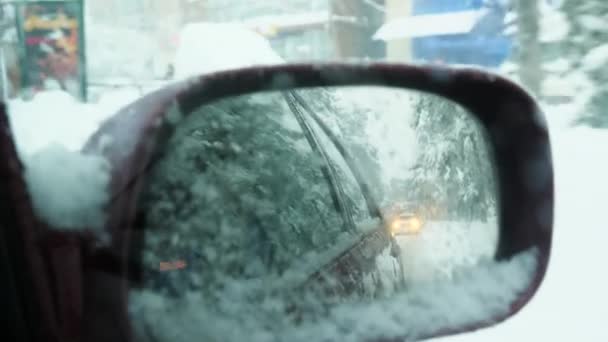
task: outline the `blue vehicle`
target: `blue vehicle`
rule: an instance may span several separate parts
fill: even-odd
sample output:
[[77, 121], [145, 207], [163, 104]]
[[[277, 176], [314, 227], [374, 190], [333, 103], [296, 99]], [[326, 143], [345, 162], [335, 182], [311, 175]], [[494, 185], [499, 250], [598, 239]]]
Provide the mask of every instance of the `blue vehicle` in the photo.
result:
[[504, 35], [504, 19], [507, 12], [508, 1], [490, 0], [413, 0], [413, 15], [439, 14], [465, 11], [486, 9], [487, 11], [474, 25], [470, 32], [461, 34], [451, 34], [413, 38], [412, 43], [412, 52], [414, 60], [420, 60], [450, 64], [469, 64], [490, 67], [497, 67], [505, 61], [511, 53], [513, 46], [512, 39]]

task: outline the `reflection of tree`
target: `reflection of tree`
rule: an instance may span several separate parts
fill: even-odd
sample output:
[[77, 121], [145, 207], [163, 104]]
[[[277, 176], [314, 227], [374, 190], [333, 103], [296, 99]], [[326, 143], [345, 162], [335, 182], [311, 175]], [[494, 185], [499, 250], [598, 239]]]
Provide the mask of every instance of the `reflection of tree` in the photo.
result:
[[416, 131], [419, 153], [416, 164], [412, 170], [413, 177], [405, 185], [413, 196], [413, 200], [426, 207], [442, 208], [450, 218], [457, 218], [486, 220], [493, 210], [495, 205], [494, 175], [480, 128], [464, 110], [455, 104], [435, 96], [421, 95], [415, 110], [413, 125]]

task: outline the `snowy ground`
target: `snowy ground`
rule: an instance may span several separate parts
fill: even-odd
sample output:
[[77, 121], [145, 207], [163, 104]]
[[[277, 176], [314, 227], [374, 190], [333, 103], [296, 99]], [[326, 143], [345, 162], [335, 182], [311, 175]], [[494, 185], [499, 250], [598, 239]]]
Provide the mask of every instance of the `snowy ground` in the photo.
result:
[[[608, 147], [608, 131], [579, 128], [567, 128], [562, 125], [569, 115], [564, 116], [553, 108], [548, 110], [552, 133], [556, 183], [556, 207], [554, 243], [548, 273], [538, 293], [520, 313], [501, 325], [472, 334], [438, 339], [446, 342], [505, 341], [582, 341], [597, 342], [608, 341], [608, 331], [605, 326], [608, 321], [608, 277], [606, 262], [608, 258], [608, 233], [606, 222], [606, 199], [608, 195], [608, 161], [606, 151]], [[551, 114], [558, 115], [552, 122]]]
[[498, 228], [496, 221], [487, 223], [473, 222], [430, 221], [424, 226], [420, 234], [414, 235], [398, 236], [397, 240], [402, 250], [402, 258], [408, 283], [432, 280], [432, 279], [451, 278], [453, 272], [461, 268], [468, 268], [482, 260], [491, 259], [496, 249]]
[[30, 155], [53, 143], [59, 143], [67, 149], [73, 151], [80, 149], [83, 143], [97, 128], [104, 119], [115, 113], [123, 106], [139, 98], [140, 94], [137, 89], [119, 89], [109, 91], [103, 94], [96, 103], [84, 104], [79, 102], [68, 94], [59, 90], [40, 93], [31, 101], [13, 100], [8, 104], [11, 117], [12, 128], [17, 139], [17, 144], [22, 154]]

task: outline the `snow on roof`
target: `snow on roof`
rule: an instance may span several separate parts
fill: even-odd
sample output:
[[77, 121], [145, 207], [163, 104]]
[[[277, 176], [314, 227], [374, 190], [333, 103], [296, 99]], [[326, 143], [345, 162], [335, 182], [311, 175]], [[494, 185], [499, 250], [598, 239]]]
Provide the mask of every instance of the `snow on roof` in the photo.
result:
[[326, 11], [321, 11], [317, 12], [313, 12], [298, 14], [284, 15], [264, 16], [242, 21], [241, 24], [248, 28], [253, 29], [259, 32], [267, 32], [268, 30], [295, 29], [308, 26], [320, 25], [329, 21], [331, 15]]
[[283, 63], [283, 59], [274, 51], [267, 40], [259, 34], [238, 24], [230, 23], [210, 23], [203, 22], [187, 24], [180, 33], [180, 46], [175, 57], [175, 73], [177, 78], [185, 78], [202, 74], [256, 65], [263, 65]]
[[387, 41], [396, 39], [421, 37], [439, 35], [469, 33], [480, 18], [486, 14], [487, 10], [484, 9], [480, 10], [473, 10], [448, 13], [421, 15], [401, 18], [389, 22], [383, 25], [373, 36], [373, 40], [383, 40]]

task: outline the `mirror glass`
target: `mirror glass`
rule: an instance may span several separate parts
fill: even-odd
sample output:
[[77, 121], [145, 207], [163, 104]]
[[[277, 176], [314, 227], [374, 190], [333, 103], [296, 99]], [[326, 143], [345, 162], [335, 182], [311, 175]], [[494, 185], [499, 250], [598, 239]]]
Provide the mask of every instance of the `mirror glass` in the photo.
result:
[[423, 93], [383, 87], [333, 87], [257, 93], [221, 99], [184, 114], [175, 108], [168, 114], [172, 129], [170, 137], [162, 144], [149, 169], [139, 201], [137, 226], [145, 232], [141, 245], [142, 282], [131, 287], [129, 298], [134, 330], [139, 341], [180, 341], [355, 340], [406, 335], [413, 339], [441, 330], [481, 321], [506, 309], [519, 292], [527, 286], [534, 258], [522, 256], [501, 264], [493, 260], [498, 240], [497, 195], [493, 165], [482, 127], [462, 108], [446, 99]]

